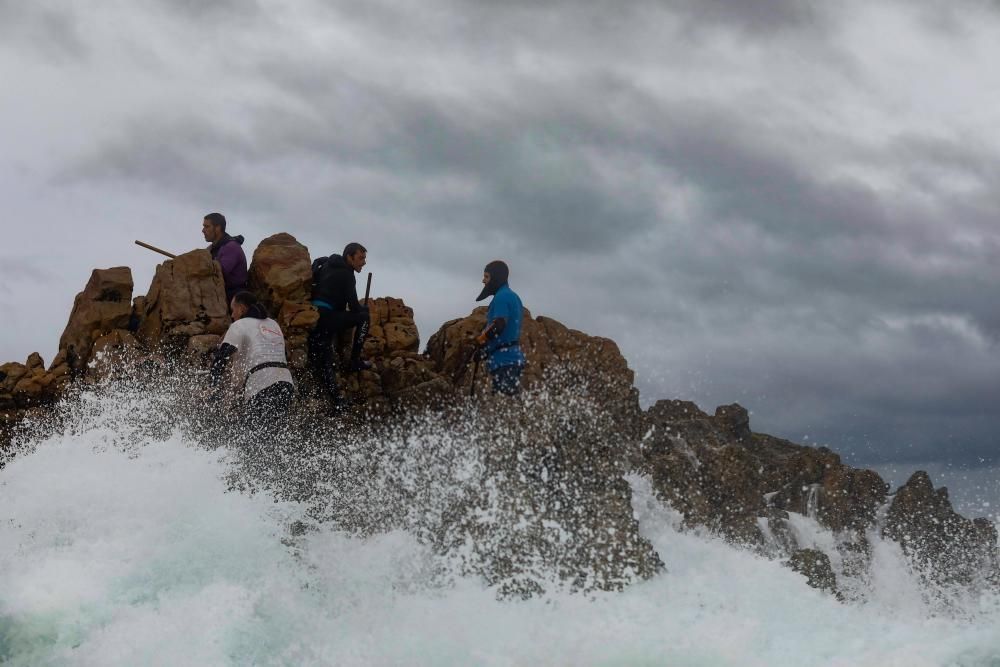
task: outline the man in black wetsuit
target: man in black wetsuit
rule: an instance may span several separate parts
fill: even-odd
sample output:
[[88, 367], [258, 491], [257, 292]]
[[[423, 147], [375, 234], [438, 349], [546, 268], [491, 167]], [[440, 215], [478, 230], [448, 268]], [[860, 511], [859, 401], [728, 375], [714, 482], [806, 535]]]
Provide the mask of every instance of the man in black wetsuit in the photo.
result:
[[367, 249], [359, 243], [351, 242], [345, 248], [342, 256], [334, 254], [327, 258], [318, 258], [313, 264], [314, 279], [312, 301], [319, 313], [319, 319], [308, 339], [308, 353], [309, 365], [314, 376], [332, 401], [339, 404], [342, 400], [337, 383], [333, 344], [340, 332], [355, 327], [355, 333], [348, 370], [353, 371], [369, 369], [371, 364], [361, 359], [361, 352], [369, 329], [370, 319], [367, 305], [360, 304], [357, 296], [355, 273], [359, 273], [366, 264]]

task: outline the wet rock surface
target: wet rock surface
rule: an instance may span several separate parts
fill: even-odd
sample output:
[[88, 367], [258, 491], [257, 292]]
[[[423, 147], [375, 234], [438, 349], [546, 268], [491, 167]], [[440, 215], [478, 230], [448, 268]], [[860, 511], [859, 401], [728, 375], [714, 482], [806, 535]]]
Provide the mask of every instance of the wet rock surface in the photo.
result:
[[183, 351], [191, 337], [207, 334], [223, 335], [231, 323], [221, 269], [207, 250], [196, 250], [178, 256], [159, 265], [144, 300], [137, 337], [149, 349], [170, 352]]
[[935, 489], [926, 472], [917, 471], [895, 494], [889, 507], [883, 532], [885, 536], [899, 543], [925, 576], [938, 583], [947, 584], [972, 584], [980, 582], [984, 577], [995, 579], [997, 571], [997, 532], [992, 523], [984, 519], [970, 521], [953, 510], [946, 487]]
[[99, 339], [117, 329], [127, 329], [129, 324], [133, 287], [131, 270], [125, 266], [106, 269], [95, 269], [83, 291], [76, 296], [69, 320], [59, 342], [59, 351], [65, 351], [65, 363], [74, 372], [82, 371], [90, 360], [94, 344]]
[[637, 467], [651, 476], [660, 495], [683, 513], [688, 524], [708, 526], [736, 542], [759, 545], [766, 539], [761, 529], [761, 520], [773, 523], [788, 511], [810, 516], [834, 532], [861, 530], [874, 525], [878, 509], [885, 503], [889, 486], [873, 471], [855, 469], [843, 464], [838, 456], [827, 449], [807, 447], [750, 431], [747, 412], [739, 405], [722, 406], [711, 416], [692, 403], [677, 400], [656, 402], [646, 413], [647, 434], [640, 446]]
[[835, 574], [833, 570], [829, 556], [821, 551], [814, 549], [800, 549], [792, 553], [787, 564], [793, 570], [801, 574], [806, 578], [808, 585], [821, 591], [837, 595], [837, 583]]
[[272, 316], [279, 324], [285, 334], [289, 364], [295, 369], [304, 369], [306, 365], [307, 337], [318, 319], [316, 308], [310, 304], [311, 279], [311, 262], [308, 249], [289, 234], [282, 233], [264, 239], [254, 252], [249, 269], [249, 287], [265, 305]]

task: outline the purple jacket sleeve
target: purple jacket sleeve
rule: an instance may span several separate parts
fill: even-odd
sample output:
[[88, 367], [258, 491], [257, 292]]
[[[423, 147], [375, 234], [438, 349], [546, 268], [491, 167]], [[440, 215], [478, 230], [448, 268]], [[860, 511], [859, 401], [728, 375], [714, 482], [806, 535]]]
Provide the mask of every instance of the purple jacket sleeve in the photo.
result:
[[241, 246], [234, 241], [225, 244], [218, 251], [216, 258], [221, 267], [226, 287], [241, 286], [245, 285], [247, 278], [246, 260]]

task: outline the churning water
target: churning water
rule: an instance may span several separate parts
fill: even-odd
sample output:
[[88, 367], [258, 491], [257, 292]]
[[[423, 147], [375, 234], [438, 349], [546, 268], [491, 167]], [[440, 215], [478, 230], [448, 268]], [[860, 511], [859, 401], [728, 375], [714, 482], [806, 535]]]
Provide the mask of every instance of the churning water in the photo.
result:
[[[679, 530], [676, 514], [656, 500], [644, 478], [632, 478], [634, 508], [642, 530], [666, 563], [666, 571], [617, 593], [552, 592], [525, 600], [502, 600], [477, 576], [456, 574], [406, 526], [377, 531], [347, 530], [334, 515], [317, 521], [314, 501], [294, 500], [259, 485], [253, 493], [234, 481], [234, 470], [245, 464], [233, 447], [208, 448], [194, 441], [183, 428], [146, 428], [140, 416], [161, 408], [151, 399], [92, 394], [78, 399], [81, 407], [57, 431], [40, 436], [0, 471], [0, 663], [14, 665], [802, 665], [887, 666], [1000, 665], [1000, 599], [991, 595], [972, 596], [946, 613], [929, 602], [893, 545], [876, 540], [866, 601], [842, 603], [813, 589], [781, 563], [730, 546], [713, 537]], [[428, 445], [439, 448], [464, 435], [428, 432], [412, 436], [396, 457]], [[795, 517], [794, 529], [823, 548], [826, 537], [808, 517]], [[434, 467], [421, 464], [423, 484], [447, 486], [462, 476], [454, 470], [435, 482]], [[377, 512], [373, 498], [353, 494], [354, 513]], [[383, 484], [360, 473], [344, 484]]]

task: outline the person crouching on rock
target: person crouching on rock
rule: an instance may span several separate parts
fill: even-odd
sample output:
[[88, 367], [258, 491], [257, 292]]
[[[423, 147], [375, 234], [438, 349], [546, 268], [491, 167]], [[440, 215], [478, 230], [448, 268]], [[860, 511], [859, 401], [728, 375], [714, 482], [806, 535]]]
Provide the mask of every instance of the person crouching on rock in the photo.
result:
[[485, 267], [483, 277], [483, 288], [476, 302], [492, 296], [487, 315], [487, 325], [477, 338], [481, 357], [487, 359], [492, 382], [493, 392], [513, 396], [519, 394], [521, 373], [526, 363], [519, 341], [522, 323], [523, 309], [521, 298], [508, 286], [509, 268], [503, 261], [495, 260]]
[[247, 260], [241, 244], [245, 241], [242, 236], [232, 237], [226, 231], [226, 218], [220, 213], [208, 213], [203, 219], [203, 235], [206, 241], [211, 243], [209, 250], [213, 259], [221, 265], [224, 281], [227, 301], [231, 300], [236, 293], [246, 289], [248, 278]]
[[210, 381], [218, 396], [219, 386], [230, 361], [234, 362], [235, 374], [241, 390], [245, 414], [251, 426], [272, 425], [283, 420], [287, 413], [294, 391], [293, 380], [286, 360], [284, 336], [277, 322], [269, 318], [264, 307], [251, 292], [243, 291], [234, 294], [230, 305], [234, 322], [229, 328], [214, 357], [210, 372]]
[[308, 339], [308, 361], [313, 374], [330, 400], [339, 406], [343, 401], [337, 383], [333, 343], [341, 332], [351, 328], [356, 329], [347, 370], [355, 371], [371, 369], [371, 363], [361, 360], [361, 354], [370, 324], [369, 307], [360, 303], [357, 296], [355, 273], [359, 273], [366, 264], [367, 248], [353, 241], [345, 247], [342, 256], [336, 254], [313, 261], [313, 281], [312, 304], [318, 309], [319, 319]]

